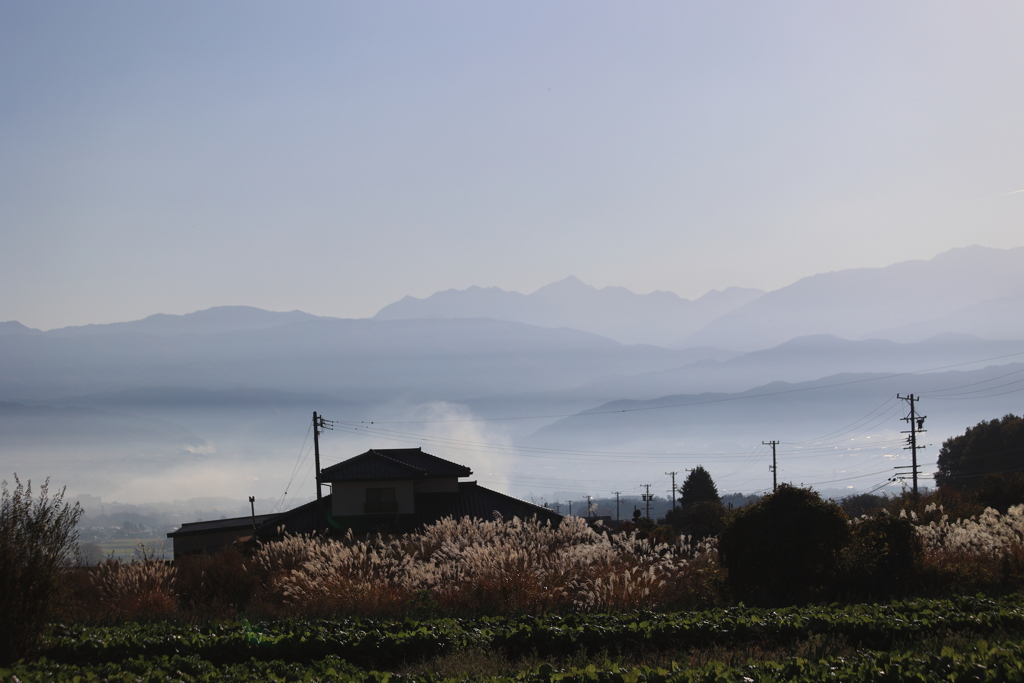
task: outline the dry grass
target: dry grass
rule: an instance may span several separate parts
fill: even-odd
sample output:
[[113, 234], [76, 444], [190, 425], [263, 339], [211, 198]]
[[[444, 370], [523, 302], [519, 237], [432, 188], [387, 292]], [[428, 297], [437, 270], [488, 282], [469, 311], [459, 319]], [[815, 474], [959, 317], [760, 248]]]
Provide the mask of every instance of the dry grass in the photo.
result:
[[[611, 611], [688, 609], [728, 603], [724, 570], [718, 565], [714, 539], [692, 548], [682, 536], [673, 543], [658, 543], [629, 532], [612, 535], [571, 516], [556, 527], [533, 520], [490, 521], [445, 519], [412, 535], [332, 538], [293, 536], [262, 544], [245, 558], [233, 549], [219, 555], [183, 558], [172, 565], [159, 561], [111, 562], [67, 572], [61, 619], [91, 621], [160, 618], [203, 620], [244, 615], [267, 618], [354, 615], [373, 617], [503, 615]], [[922, 590], [931, 594], [1024, 586], [1024, 505], [1011, 508], [1004, 516], [989, 508], [976, 518], [950, 522], [939, 506], [929, 506], [916, 521], [925, 549], [921, 570]]]
[[630, 533], [613, 535], [589, 527], [581, 518], [567, 518], [557, 527], [534, 520], [486, 521], [467, 519], [445, 519], [416, 533], [395, 537], [375, 536], [367, 539], [294, 536], [263, 544], [245, 559], [232, 549], [215, 556], [186, 557], [171, 565], [157, 560], [125, 563], [110, 560], [92, 568], [80, 568], [68, 574], [69, 594], [62, 617], [98, 621], [171, 616], [188, 619], [220, 618], [242, 613], [265, 617], [353, 615], [384, 617], [455, 615], [506, 615], [531, 613], [683, 608], [720, 603], [722, 577], [713, 543], [691, 548], [682, 537], [675, 544], [654, 543]]
[[631, 533], [614, 535], [590, 528], [583, 519], [572, 517], [555, 527], [535, 520], [492, 521], [445, 519], [419, 532], [395, 538], [377, 537], [365, 541], [348, 537], [340, 541], [295, 537], [261, 546], [253, 559], [267, 580], [267, 600], [283, 613], [336, 613], [399, 616], [419, 607], [443, 614], [510, 614], [600, 610], [661, 609], [711, 603], [717, 596], [718, 573], [713, 545], [691, 548], [685, 544], [654, 544]]
[[1024, 505], [1010, 507], [1004, 516], [993, 508], [987, 508], [979, 515], [951, 522], [940, 505], [932, 504], [926, 507], [921, 517], [911, 511], [910, 516], [916, 524], [925, 549], [923, 573], [926, 583], [932, 590], [940, 591], [952, 589], [960, 592], [1000, 587], [1016, 587], [1024, 584]]

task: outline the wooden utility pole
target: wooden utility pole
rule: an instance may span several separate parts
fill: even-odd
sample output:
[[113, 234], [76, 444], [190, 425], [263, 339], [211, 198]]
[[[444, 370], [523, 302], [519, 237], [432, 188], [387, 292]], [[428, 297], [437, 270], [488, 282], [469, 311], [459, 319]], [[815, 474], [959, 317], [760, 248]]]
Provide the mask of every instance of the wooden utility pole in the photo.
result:
[[917, 434], [927, 432], [923, 428], [924, 421], [927, 416], [918, 416], [915, 411], [915, 402], [920, 399], [912, 394], [905, 396], [897, 394], [897, 398], [909, 402], [910, 412], [908, 416], [900, 419], [909, 422], [910, 430], [900, 432], [909, 434], [908, 440], [908, 444], [903, 450], [912, 450], [912, 490], [915, 497], [918, 495], [918, 476], [917, 451], [919, 447], [917, 444]]
[[645, 484], [645, 488], [646, 492], [642, 494], [642, 498], [646, 503], [646, 517], [650, 520], [650, 503], [653, 497], [649, 492], [650, 484]]
[[776, 440], [772, 440], [768, 442], [761, 441], [763, 445], [771, 445], [772, 449], [772, 464], [770, 468], [773, 474], [773, 492], [777, 490], [777, 472], [776, 451], [776, 447], [780, 442]]
[[619, 512], [620, 496], [621, 492], [616, 491], [612, 494], [616, 496], [616, 521], [620, 520]]
[[313, 429], [314, 443], [316, 496], [318, 503], [321, 499], [321, 477], [320, 456], [319, 445], [320, 419], [316, 411], [313, 411]]
[[671, 475], [672, 481], [672, 488], [671, 492], [672, 496], [672, 510], [674, 511], [676, 508], [676, 489], [675, 478], [678, 473], [676, 470], [671, 472], [666, 472], [667, 475]]
[[[313, 432], [314, 438], [316, 493], [317, 505], [317, 515], [318, 521], [322, 511], [321, 501], [322, 495], [322, 482], [319, 445], [319, 436], [322, 430], [332, 430], [334, 422], [330, 420], [325, 420], [322, 416], [318, 416], [317, 412], [313, 410]], [[326, 529], [326, 519], [325, 524]]]

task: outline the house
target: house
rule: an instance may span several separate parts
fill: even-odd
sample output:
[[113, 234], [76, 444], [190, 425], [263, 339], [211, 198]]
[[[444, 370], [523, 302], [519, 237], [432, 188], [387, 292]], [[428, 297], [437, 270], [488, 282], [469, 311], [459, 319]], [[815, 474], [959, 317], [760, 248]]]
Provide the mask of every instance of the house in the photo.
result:
[[252, 542], [256, 527], [279, 515], [273, 514], [196, 522], [184, 524], [177, 530], [166, 535], [173, 540], [173, 548], [175, 557], [186, 554], [212, 554], [233, 544]]
[[[505, 519], [533, 517], [556, 524], [563, 517], [547, 508], [482, 487], [476, 481], [461, 481], [473, 474], [470, 468], [424, 452], [419, 448], [373, 449], [321, 470], [320, 481], [330, 487], [330, 494], [288, 511], [272, 515], [257, 516], [255, 539], [264, 541], [290, 534], [322, 533], [327, 535], [344, 533], [350, 530], [356, 533], [405, 533], [448, 517], [459, 519], [467, 517], [489, 520], [499, 516]], [[198, 527], [201, 523], [186, 525], [167, 536], [175, 539], [175, 556], [190, 552], [211, 552], [252, 536], [252, 518], [239, 518], [220, 522], [239, 522], [229, 528], [211, 527], [208, 532]], [[236, 533], [238, 538], [217, 545], [213, 538], [215, 532], [220, 539], [228, 539], [229, 531]], [[179, 552], [179, 536], [186, 543]], [[244, 534], [242, 520], [249, 524]]]

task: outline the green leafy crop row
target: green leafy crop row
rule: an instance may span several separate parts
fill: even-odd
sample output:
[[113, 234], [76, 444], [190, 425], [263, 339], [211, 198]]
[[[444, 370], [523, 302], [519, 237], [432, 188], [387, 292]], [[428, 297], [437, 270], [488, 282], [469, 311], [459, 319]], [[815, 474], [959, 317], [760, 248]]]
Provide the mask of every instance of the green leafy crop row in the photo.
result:
[[980, 634], [1002, 631], [1024, 631], [1024, 597], [1016, 595], [997, 599], [977, 597], [948, 600], [915, 599], [888, 604], [766, 609], [740, 607], [677, 614], [600, 614], [512, 618], [442, 619], [427, 621], [318, 620], [259, 623], [236, 622], [205, 627], [187, 627], [164, 623], [143, 624], [131, 623], [115, 627], [58, 627], [42, 653], [52, 662], [86, 664], [118, 662], [140, 657], [173, 656], [195, 657], [225, 665], [251, 661], [313, 662], [334, 656], [360, 666], [373, 667], [397, 661], [418, 661], [472, 645], [512, 656], [535, 653], [543, 657], [561, 656], [579, 652], [621, 652], [640, 647], [656, 649], [734, 643], [752, 639], [790, 641], [822, 634], [834, 634], [869, 647], [883, 647], [907, 638], [953, 630], [965, 630]]
[[[689, 669], [674, 666], [670, 669], [642, 667], [626, 668], [607, 662], [602, 665], [558, 670], [546, 664], [510, 677], [475, 679], [495, 683], [763, 683], [779, 681], [806, 683], [825, 681], [852, 683], [971, 681], [1013, 682], [1024, 681], [1024, 644], [993, 645], [980, 641], [973, 647], [961, 652], [947, 647], [936, 653], [898, 653], [862, 651], [851, 657], [812, 661], [796, 657], [777, 662], [761, 662], [739, 667], [731, 667], [715, 662]], [[0, 680], [23, 682], [84, 683], [90, 681], [120, 681], [136, 683], [222, 681], [227, 683], [261, 681], [350, 681], [358, 683], [454, 683], [461, 679], [447, 678], [431, 673], [405, 676], [357, 669], [337, 658], [329, 658], [308, 664], [252, 660], [244, 663], [217, 665], [194, 656], [164, 656], [90, 665], [61, 664], [45, 660], [0, 670]]]

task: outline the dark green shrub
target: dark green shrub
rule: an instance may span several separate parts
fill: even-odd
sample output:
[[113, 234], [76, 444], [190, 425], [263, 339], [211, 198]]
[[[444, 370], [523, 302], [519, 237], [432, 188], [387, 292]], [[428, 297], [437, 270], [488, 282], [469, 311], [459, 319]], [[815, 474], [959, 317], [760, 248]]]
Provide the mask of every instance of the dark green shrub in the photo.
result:
[[665, 517], [665, 523], [671, 525], [677, 533], [691, 535], [694, 542], [713, 536], [718, 536], [725, 528], [726, 509], [719, 503], [712, 501], [700, 501], [683, 508], [678, 508], [667, 513]]
[[821, 596], [833, 588], [836, 580], [840, 553], [848, 541], [850, 532], [846, 516], [836, 504], [822, 500], [816, 492], [784, 484], [774, 493], [763, 498], [756, 504], [736, 511], [720, 537], [719, 551], [722, 564], [727, 568], [730, 586], [742, 600], [776, 604], [802, 601]]
[[888, 497], [866, 493], [845, 498], [841, 501], [840, 505], [844, 512], [851, 518], [857, 518], [866, 514], [873, 515], [879, 511], [886, 508], [888, 501]]
[[845, 574], [844, 589], [853, 595], [869, 597], [885, 597], [908, 594], [916, 588], [920, 579], [924, 552], [922, 543], [915, 527], [908, 519], [884, 514], [879, 516], [859, 521], [852, 526], [850, 542], [843, 552]]
[[1024, 475], [1018, 472], [1007, 474], [990, 474], [983, 477], [976, 492], [978, 504], [985, 508], [990, 507], [998, 510], [1001, 514], [1005, 514], [1009, 508], [1015, 505], [1024, 504]]
[[47, 480], [40, 488], [37, 498], [33, 500], [31, 482], [24, 484], [15, 476], [15, 488], [8, 491], [8, 483], [3, 481], [0, 496], [0, 615], [0, 664], [10, 663], [29, 654], [54, 608], [54, 603], [61, 586], [62, 572], [73, 555], [77, 542], [76, 524], [82, 513], [80, 506], [63, 502], [64, 489], [50, 497]]

